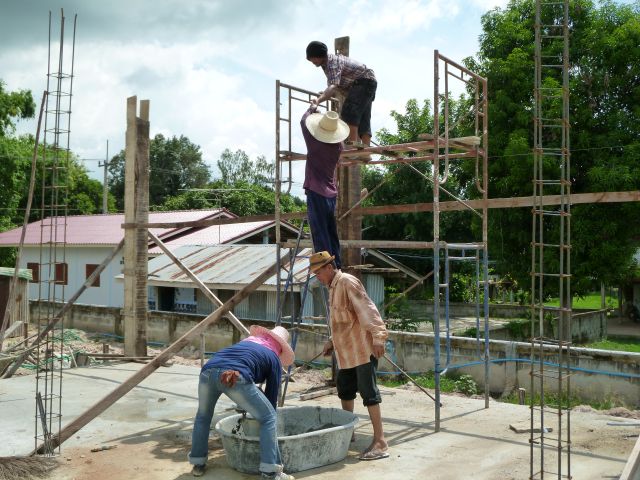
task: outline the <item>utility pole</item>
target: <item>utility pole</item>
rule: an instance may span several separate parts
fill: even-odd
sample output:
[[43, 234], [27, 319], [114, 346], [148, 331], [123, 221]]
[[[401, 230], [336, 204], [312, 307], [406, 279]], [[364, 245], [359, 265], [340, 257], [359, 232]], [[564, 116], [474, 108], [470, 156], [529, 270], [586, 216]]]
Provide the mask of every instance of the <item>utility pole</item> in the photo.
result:
[[102, 211], [104, 215], [108, 213], [108, 180], [107, 169], [109, 162], [109, 142], [107, 139], [106, 144], [106, 154], [104, 163], [99, 162], [99, 167], [104, 167], [103, 184], [103, 206]]

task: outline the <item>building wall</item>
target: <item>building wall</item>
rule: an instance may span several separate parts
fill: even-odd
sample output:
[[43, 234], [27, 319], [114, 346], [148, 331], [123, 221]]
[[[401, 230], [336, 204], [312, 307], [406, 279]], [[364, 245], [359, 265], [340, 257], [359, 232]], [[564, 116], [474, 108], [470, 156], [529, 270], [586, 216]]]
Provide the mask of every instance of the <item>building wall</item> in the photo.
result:
[[[82, 285], [86, 279], [86, 264], [100, 265], [107, 256], [112, 252], [113, 248], [108, 246], [100, 247], [81, 247], [67, 246], [65, 254], [68, 267], [68, 281], [64, 289], [64, 299], [66, 300], [75, 294]], [[114, 277], [122, 273], [122, 254], [118, 254], [109, 264], [100, 276], [100, 287], [89, 286], [77, 301], [81, 303], [115, 307], [122, 307], [124, 295], [122, 282], [115, 282]], [[39, 263], [39, 248], [31, 246], [24, 246], [20, 268], [27, 268], [27, 263]], [[29, 289], [29, 300], [38, 300], [39, 284], [30, 282]], [[44, 271], [46, 267], [41, 267], [41, 277], [49, 273]], [[42, 295], [44, 299], [47, 294], [46, 288], [42, 288]], [[61, 288], [57, 291], [62, 292]]]
[[[640, 354], [578, 348], [574, 348], [572, 360], [573, 374], [571, 378], [573, 392], [588, 400], [602, 400], [611, 397], [624, 402], [631, 408], [640, 408]], [[530, 390], [530, 355], [531, 347], [529, 343], [494, 340], [489, 341], [489, 390], [495, 395], [506, 394], [519, 387]], [[388, 355], [402, 368], [412, 375], [434, 370], [434, 334], [395, 332], [390, 332], [387, 347]], [[120, 309], [76, 304], [64, 321], [67, 327], [79, 328], [91, 332], [99, 332], [123, 335], [123, 324]], [[452, 337], [450, 345], [450, 371], [460, 374], [470, 374], [482, 388], [484, 384], [484, 364], [480, 356], [484, 345], [470, 338]], [[172, 343], [205, 317], [201, 315], [183, 314], [171, 312], [149, 312], [148, 341]], [[299, 360], [309, 360], [320, 352], [328, 335], [326, 325], [307, 325], [299, 332], [295, 357]], [[239, 332], [230, 322], [223, 318], [205, 331], [205, 347], [208, 352], [216, 351], [241, 339]], [[557, 358], [553, 347], [546, 347], [545, 362], [557, 363]], [[382, 359], [379, 366], [381, 372], [398, 373], [393, 365]], [[39, 303], [31, 302], [31, 318], [37, 318]], [[446, 367], [446, 349], [441, 348], [441, 368]], [[199, 349], [200, 340], [199, 336], [190, 343]], [[272, 327], [273, 322], [250, 322]], [[554, 381], [547, 381], [546, 386], [553, 391]]]

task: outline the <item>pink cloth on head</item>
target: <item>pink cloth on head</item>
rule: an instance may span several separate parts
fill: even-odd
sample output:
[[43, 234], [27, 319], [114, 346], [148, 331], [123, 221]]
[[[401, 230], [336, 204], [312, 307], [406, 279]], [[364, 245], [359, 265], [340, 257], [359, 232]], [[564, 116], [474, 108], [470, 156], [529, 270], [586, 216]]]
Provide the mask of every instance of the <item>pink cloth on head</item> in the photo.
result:
[[268, 348], [277, 354], [279, 357], [282, 351], [282, 348], [278, 341], [270, 335], [265, 335], [263, 336], [250, 336], [245, 339], [245, 341], [249, 341], [260, 344]]

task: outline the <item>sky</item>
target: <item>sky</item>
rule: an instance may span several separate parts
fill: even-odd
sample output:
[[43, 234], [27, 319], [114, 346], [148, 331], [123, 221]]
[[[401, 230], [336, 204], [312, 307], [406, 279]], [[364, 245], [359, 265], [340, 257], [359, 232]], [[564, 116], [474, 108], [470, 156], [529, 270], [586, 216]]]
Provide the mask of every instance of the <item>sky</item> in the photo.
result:
[[[350, 56], [374, 69], [379, 85], [373, 108], [372, 125], [374, 132], [384, 127], [394, 131], [391, 110], [403, 112], [408, 99], [429, 100], [433, 95], [433, 49], [458, 62], [477, 52], [482, 15], [492, 8], [506, 6], [505, 0], [189, 0], [0, 0], [0, 77], [8, 91], [29, 89], [38, 103], [46, 86], [50, 10], [52, 15], [53, 60], [56, 64], [61, 7], [67, 19], [65, 30], [65, 50], [71, 52], [73, 16], [77, 13], [70, 147], [83, 161], [91, 177], [103, 181], [99, 163], [106, 158], [106, 145], [109, 141], [109, 158], [124, 148], [126, 123], [126, 97], [150, 100], [151, 135], [185, 136], [201, 147], [203, 158], [217, 175], [215, 164], [224, 148], [245, 150], [253, 160], [260, 154], [272, 161], [275, 156], [275, 80], [312, 91], [322, 91], [326, 86], [325, 75], [304, 58], [307, 43], [317, 39], [332, 47], [334, 38], [350, 35]], [[36, 120], [20, 121], [16, 133], [36, 133]], [[302, 111], [292, 113], [294, 145], [301, 140], [297, 121]], [[294, 171], [294, 193], [301, 194], [302, 173], [299, 167]]]

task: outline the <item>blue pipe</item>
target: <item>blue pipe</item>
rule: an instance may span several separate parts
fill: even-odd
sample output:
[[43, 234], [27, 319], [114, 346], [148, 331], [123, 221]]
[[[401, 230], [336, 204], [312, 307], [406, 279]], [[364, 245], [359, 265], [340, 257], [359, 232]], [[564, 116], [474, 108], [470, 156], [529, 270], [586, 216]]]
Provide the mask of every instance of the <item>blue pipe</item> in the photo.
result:
[[[577, 367], [568, 367], [569, 370], [580, 372], [595, 374], [599, 374], [616, 377], [636, 379], [640, 379], [640, 375], [636, 374], [628, 374], [622, 373], [588, 369]], [[531, 363], [531, 359], [519, 358], [506, 358], [502, 359], [494, 359], [490, 360], [490, 363], [504, 363], [508, 362], [525, 363]], [[447, 366], [447, 369], [455, 369], [479, 365], [484, 365], [484, 360], [480, 361], [476, 361], [463, 364]], [[399, 375], [403, 373], [399, 371], [378, 371], [377, 375]], [[411, 376], [418, 376], [428, 372], [420, 371], [408, 372]], [[325, 362], [311, 362], [311, 365], [326, 366], [330, 365]], [[544, 366], [550, 366], [557, 367], [560, 365], [550, 362], [544, 362]]]

